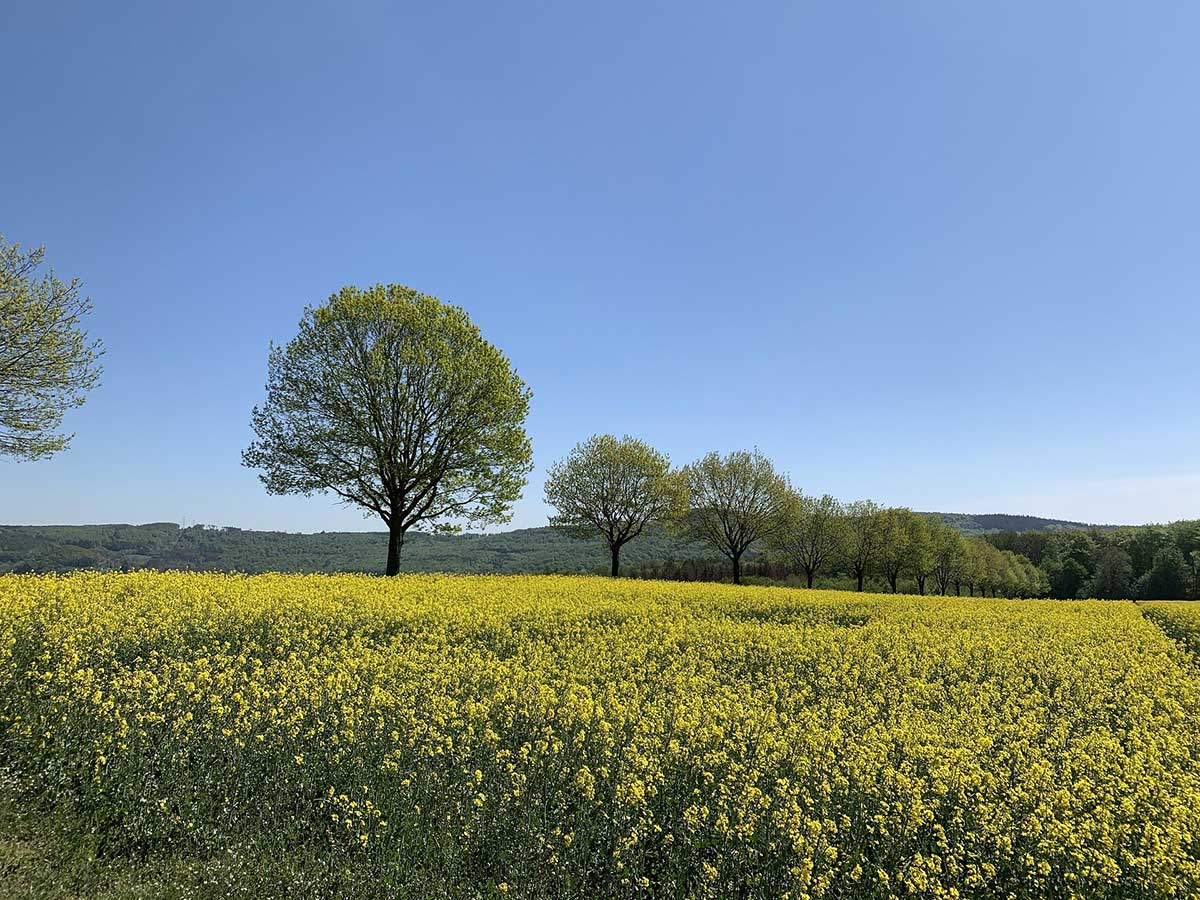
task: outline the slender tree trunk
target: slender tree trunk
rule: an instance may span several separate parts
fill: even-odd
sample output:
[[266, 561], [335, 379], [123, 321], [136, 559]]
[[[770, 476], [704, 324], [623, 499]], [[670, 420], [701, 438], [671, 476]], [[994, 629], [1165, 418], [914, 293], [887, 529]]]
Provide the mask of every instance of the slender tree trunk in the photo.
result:
[[807, 567], [805, 569], [807, 588], [811, 589], [813, 586], [814, 576], [814, 572], [813, 568]]
[[864, 588], [864, 583], [865, 569], [860, 569], [856, 570], [857, 586], [858, 592], [862, 592]]
[[396, 527], [390, 527], [389, 532], [388, 554], [386, 570], [386, 576], [393, 576], [398, 574], [399, 570], [401, 553], [404, 542], [404, 531]]
[[888, 579], [889, 585], [893, 594], [898, 593], [897, 585], [898, 579], [898, 574], [889, 574]]
[[918, 593], [923, 596], [925, 593], [925, 588], [926, 576], [916, 576], [917, 583], [918, 587]]
[[621, 545], [619, 544], [614, 544], [610, 546], [611, 554], [611, 577], [615, 578], [619, 577], [619, 560]]
[[954, 584], [955, 588], [956, 596], [961, 596], [961, 583], [955, 580]]
[[741, 584], [741, 567], [740, 560], [741, 554], [739, 553], [731, 557], [733, 568], [733, 584]]

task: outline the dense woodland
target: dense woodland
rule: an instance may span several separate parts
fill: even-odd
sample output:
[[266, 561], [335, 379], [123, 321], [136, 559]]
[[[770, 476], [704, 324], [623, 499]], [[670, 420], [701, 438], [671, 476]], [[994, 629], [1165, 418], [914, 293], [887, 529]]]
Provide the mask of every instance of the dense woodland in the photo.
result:
[[1049, 596], [1065, 599], [1083, 597], [1157, 599], [1200, 599], [1200, 520], [1185, 520], [1169, 524], [1067, 531], [1050, 533], [1033, 531], [1005, 532], [988, 535], [987, 540], [998, 548], [1020, 554], [1033, 562], [1046, 575]]

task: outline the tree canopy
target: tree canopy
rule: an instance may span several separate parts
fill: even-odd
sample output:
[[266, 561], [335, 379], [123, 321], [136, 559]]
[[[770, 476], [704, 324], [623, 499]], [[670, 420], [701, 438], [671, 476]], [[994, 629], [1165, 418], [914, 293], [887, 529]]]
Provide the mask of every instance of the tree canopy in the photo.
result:
[[93, 309], [89, 298], [83, 295], [78, 278], [65, 284], [50, 271], [37, 276], [44, 261], [44, 247], [24, 252], [18, 244], [8, 244], [0, 234], [0, 453], [26, 460], [43, 459], [66, 448], [74, 435], [59, 432], [66, 411], [84, 404], [87, 393], [99, 382], [102, 342], [90, 339], [81, 321]]
[[914, 533], [916, 514], [906, 508], [888, 508], [881, 513], [880, 534], [880, 545], [878, 553], [879, 565], [892, 592], [898, 592], [899, 577], [912, 566], [914, 553], [918, 549]]
[[671, 470], [669, 458], [642, 441], [628, 436], [619, 439], [611, 435], [595, 435], [576, 446], [566, 458], [551, 467], [545, 486], [545, 500], [557, 513], [549, 519], [552, 525], [582, 536], [602, 535], [610, 551], [612, 577], [619, 576], [621, 547], [641, 534], [650, 523], [676, 520], [686, 506], [687, 488], [682, 478]]
[[771, 536], [772, 549], [791, 561], [803, 571], [808, 589], [813, 587], [815, 577], [835, 561], [840, 547], [843, 509], [836, 499], [827, 494], [818, 498], [807, 496], [798, 491], [792, 491], [783, 509], [783, 520], [780, 527]]
[[844, 525], [842, 529], [842, 553], [846, 566], [855, 579], [858, 591], [863, 591], [866, 573], [876, 561], [884, 534], [884, 509], [870, 499], [850, 502], [844, 508]]
[[507, 522], [531, 468], [531, 448], [524, 426], [531, 394], [506, 357], [485, 339], [463, 310], [398, 284], [365, 288], [345, 287], [322, 306], [306, 309], [294, 340], [270, 350], [265, 404], [252, 410], [252, 423], [256, 438], [242, 455], [245, 465], [263, 470], [259, 476], [271, 494], [329, 492], [380, 517], [389, 529], [388, 574], [396, 574], [405, 533], [414, 526], [435, 532], [455, 532], [464, 525]]
[[687, 533], [712, 545], [732, 562], [734, 583], [741, 582], [741, 560], [746, 551], [757, 542], [773, 534], [782, 527], [790, 490], [787, 480], [777, 472], [769, 459], [756, 449], [752, 451], [735, 451], [723, 457], [714, 451], [683, 469], [690, 496], [691, 505], [684, 524]]

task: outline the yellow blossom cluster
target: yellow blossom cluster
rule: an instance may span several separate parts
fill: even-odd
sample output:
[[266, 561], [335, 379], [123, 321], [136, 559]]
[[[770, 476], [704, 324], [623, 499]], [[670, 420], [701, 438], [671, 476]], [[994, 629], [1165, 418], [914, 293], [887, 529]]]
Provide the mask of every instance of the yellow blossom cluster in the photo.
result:
[[1197, 663], [1200, 664], [1200, 601], [1152, 601], [1139, 604], [1146, 615], [1193, 655]]
[[324, 860], [331, 871], [355, 873], [356, 896], [411, 894], [421, 884], [448, 896], [901, 898], [916, 897], [1200, 897], [1200, 675], [1164, 630], [1132, 603], [898, 597], [574, 577], [316, 576], [131, 573], [0, 577], [0, 736], [5, 765], [54, 801], [67, 801], [135, 846], [211, 853], [234, 844], [264, 855]]

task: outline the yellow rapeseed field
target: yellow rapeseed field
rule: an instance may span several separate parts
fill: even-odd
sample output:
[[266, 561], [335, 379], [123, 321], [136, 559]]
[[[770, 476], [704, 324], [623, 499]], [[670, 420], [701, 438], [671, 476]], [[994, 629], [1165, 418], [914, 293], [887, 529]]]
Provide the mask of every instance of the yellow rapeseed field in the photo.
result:
[[293, 896], [778, 897], [1200, 897], [1200, 677], [1191, 658], [1133, 603], [897, 597], [567, 577], [370, 577], [135, 573], [0, 577], [0, 750], [3, 764], [39, 802], [72, 809], [116, 852], [192, 854], [238, 851], [289, 874]]
[[1149, 618], [1159, 624], [1165, 631], [1193, 653], [1200, 662], [1200, 602], [1192, 601], [1157, 601], [1140, 604]]

